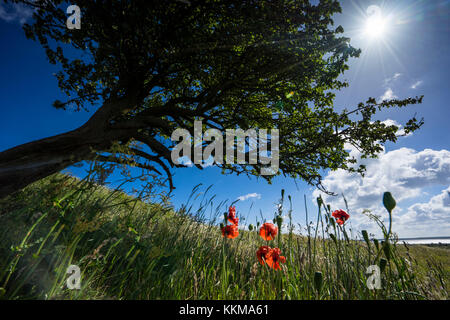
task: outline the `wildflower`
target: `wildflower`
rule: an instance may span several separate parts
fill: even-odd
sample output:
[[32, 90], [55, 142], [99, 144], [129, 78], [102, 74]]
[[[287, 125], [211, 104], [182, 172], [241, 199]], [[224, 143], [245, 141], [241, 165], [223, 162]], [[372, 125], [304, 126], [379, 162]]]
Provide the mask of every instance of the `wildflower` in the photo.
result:
[[343, 225], [344, 224], [346, 220], [348, 220], [350, 216], [343, 210], [337, 210], [333, 212], [332, 215], [336, 220], [336, 221], [339, 225]]
[[261, 227], [259, 233], [260, 236], [265, 240], [269, 241], [274, 239], [278, 232], [278, 227], [271, 223], [264, 223]]
[[272, 249], [268, 246], [261, 246], [256, 253], [256, 255], [258, 259], [262, 266], [264, 264], [266, 260], [268, 255]]
[[239, 235], [239, 231], [237, 225], [233, 225], [235, 224], [231, 225], [228, 225], [224, 227], [222, 227], [222, 233], [223, 237], [225, 237], [231, 239], [235, 238]]
[[266, 261], [267, 265], [275, 270], [280, 270], [281, 268], [280, 263], [284, 263], [286, 262], [286, 258], [285, 257], [280, 255], [281, 254], [281, 250], [278, 248], [273, 248], [269, 253], [267, 256], [267, 260]]
[[235, 216], [236, 212], [236, 210], [234, 206], [230, 206], [229, 208], [229, 212], [227, 217], [228, 221], [234, 225], [238, 226], [239, 219]]

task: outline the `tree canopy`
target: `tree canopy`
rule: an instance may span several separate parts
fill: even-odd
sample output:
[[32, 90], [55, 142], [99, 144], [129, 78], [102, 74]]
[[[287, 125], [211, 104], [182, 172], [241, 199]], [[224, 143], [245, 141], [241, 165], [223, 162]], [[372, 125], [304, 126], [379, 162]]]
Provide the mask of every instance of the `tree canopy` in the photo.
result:
[[[359, 57], [360, 51], [350, 45], [350, 39], [343, 36], [343, 27], [334, 25], [332, 16], [342, 11], [339, 2], [334, 0], [309, 1], [303, 0], [241, 1], [178, 1], [160, 0], [108, 1], [78, 0], [77, 4], [81, 9], [81, 29], [67, 29], [66, 24], [68, 3], [63, 1], [17, 1], [35, 8], [32, 23], [24, 25], [26, 36], [39, 42], [45, 50], [50, 63], [60, 65], [61, 69], [56, 75], [60, 89], [68, 96], [66, 101], [55, 101], [54, 108], [96, 111], [82, 127], [67, 133], [28, 143], [0, 153], [0, 195], [6, 195], [36, 180], [83, 160], [95, 160], [126, 164], [167, 175], [172, 189], [171, 167], [175, 166], [170, 157], [172, 131], [180, 127], [193, 132], [194, 120], [202, 120], [205, 129], [250, 128], [279, 129], [280, 174], [294, 178], [300, 178], [312, 185], [321, 186], [321, 169], [341, 169], [363, 172], [365, 167], [353, 167], [355, 161], [343, 147], [350, 143], [361, 152], [363, 157], [374, 157], [386, 141], [396, 141], [397, 128], [372, 119], [383, 108], [402, 107], [421, 102], [423, 97], [377, 102], [373, 97], [349, 110], [336, 111], [334, 105], [335, 92], [349, 85], [339, 77], [348, 69], [347, 60]], [[232, 172], [259, 175], [259, 164], [225, 164], [216, 164], [226, 173]], [[419, 129], [423, 121], [414, 118], [405, 124], [405, 133]], [[272, 176], [264, 176], [269, 182]]]

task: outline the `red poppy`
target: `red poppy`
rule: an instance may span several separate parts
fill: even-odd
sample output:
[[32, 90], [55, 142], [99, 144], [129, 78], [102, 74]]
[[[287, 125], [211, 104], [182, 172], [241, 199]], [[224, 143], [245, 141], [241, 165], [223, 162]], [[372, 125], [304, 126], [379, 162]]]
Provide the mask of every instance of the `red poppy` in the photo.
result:
[[224, 227], [222, 227], [222, 233], [223, 237], [225, 237], [231, 239], [235, 238], [239, 235], [239, 231], [237, 225], [228, 225]]
[[268, 255], [272, 249], [268, 246], [261, 246], [256, 253], [258, 260], [263, 266], [266, 260]]
[[232, 208], [230, 205], [229, 210], [228, 216], [227, 218], [229, 222], [235, 225], [238, 225], [239, 219], [235, 216], [236, 212], [236, 210], [234, 206]]
[[278, 232], [278, 227], [271, 223], [264, 223], [261, 227], [259, 233], [260, 236], [265, 240], [269, 241], [274, 239]]
[[278, 248], [275, 248], [271, 249], [267, 256], [266, 262], [268, 266], [274, 269], [275, 270], [280, 270], [281, 268], [280, 263], [284, 263], [286, 262], [286, 258], [285, 257], [280, 255], [281, 254], [281, 250]]
[[343, 225], [347, 219], [348, 220], [350, 218], [349, 214], [348, 214], [343, 210], [337, 210], [333, 212], [332, 215], [336, 220], [336, 221], [339, 225]]

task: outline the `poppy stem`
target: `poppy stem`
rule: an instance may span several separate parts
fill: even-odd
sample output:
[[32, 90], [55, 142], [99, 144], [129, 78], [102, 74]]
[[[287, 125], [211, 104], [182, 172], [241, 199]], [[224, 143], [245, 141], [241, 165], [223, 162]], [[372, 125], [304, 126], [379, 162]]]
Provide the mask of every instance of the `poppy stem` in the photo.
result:
[[227, 280], [226, 259], [226, 249], [227, 245], [226, 244], [227, 238], [225, 237], [223, 238], [222, 251], [222, 299], [226, 299], [226, 288]]

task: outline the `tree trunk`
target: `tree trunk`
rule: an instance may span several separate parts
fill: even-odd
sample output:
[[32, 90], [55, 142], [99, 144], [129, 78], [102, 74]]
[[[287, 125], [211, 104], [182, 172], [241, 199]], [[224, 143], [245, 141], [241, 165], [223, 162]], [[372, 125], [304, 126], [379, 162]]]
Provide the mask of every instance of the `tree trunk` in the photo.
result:
[[120, 113], [125, 108], [137, 104], [125, 98], [120, 99], [107, 100], [93, 115], [87, 122], [76, 130], [28, 143], [0, 152], [0, 199], [23, 188], [29, 184], [48, 176], [83, 160], [93, 160], [99, 151], [108, 151], [115, 140], [130, 140], [129, 130], [125, 129], [111, 130], [109, 123], [116, 113]]
[[7, 150], [0, 153], [0, 199], [21, 189], [31, 183], [46, 177], [80, 161], [89, 159], [89, 155], [92, 154], [91, 147], [95, 148], [100, 146], [90, 137], [89, 131], [82, 127], [81, 128], [62, 134], [24, 144]]

